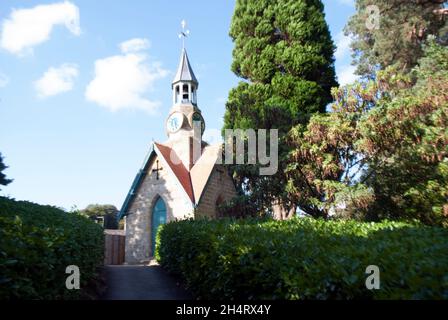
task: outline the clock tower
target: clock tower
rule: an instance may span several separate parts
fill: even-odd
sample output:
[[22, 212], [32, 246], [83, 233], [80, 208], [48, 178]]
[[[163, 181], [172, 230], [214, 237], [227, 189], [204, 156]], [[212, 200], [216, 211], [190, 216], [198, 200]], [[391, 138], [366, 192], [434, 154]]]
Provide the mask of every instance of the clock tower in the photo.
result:
[[[221, 163], [222, 153], [222, 143], [210, 144], [201, 140], [205, 125], [197, 99], [198, 81], [191, 67], [185, 46], [183, 46], [177, 71], [172, 83], [172, 104], [165, 123], [168, 139], [162, 143], [154, 141], [149, 152], [135, 178], [120, 210], [119, 219], [126, 217], [125, 260], [127, 264], [146, 263], [154, 255], [156, 244], [157, 231], [160, 225], [171, 221], [195, 218], [216, 218], [222, 216], [221, 205], [238, 195], [232, 178]], [[181, 36], [184, 41], [188, 33], [183, 20]]]
[[[173, 105], [170, 110], [166, 123], [166, 131], [169, 139], [167, 143], [172, 146], [174, 162], [181, 162], [187, 170], [190, 170], [200, 155], [202, 142], [202, 134], [205, 128], [205, 124], [201, 112], [197, 104], [197, 92], [199, 84], [191, 67], [186, 50], [183, 48], [181, 54], [179, 65], [175, 76], [172, 83], [172, 93]], [[195, 130], [195, 122], [197, 128], [201, 130]], [[200, 149], [195, 151], [195, 147]]]

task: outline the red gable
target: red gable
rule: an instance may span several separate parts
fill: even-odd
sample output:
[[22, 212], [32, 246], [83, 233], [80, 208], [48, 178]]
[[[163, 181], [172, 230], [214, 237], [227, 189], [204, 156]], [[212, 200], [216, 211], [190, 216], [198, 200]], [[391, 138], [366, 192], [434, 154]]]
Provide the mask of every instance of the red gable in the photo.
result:
[[179, 163], [174, 163], [171, 158], [171, 153], [175, 154], [175, 152], [169, 147], [165, 145], [158, 143], [154, 142], [158, 150], [160, 151], [161, 155], [168, 164], [178, 179], [183, 188], [193, 203], [194, 203], [194, 195], [191, 180], [190, 174], [183, 164], [179, 160]]

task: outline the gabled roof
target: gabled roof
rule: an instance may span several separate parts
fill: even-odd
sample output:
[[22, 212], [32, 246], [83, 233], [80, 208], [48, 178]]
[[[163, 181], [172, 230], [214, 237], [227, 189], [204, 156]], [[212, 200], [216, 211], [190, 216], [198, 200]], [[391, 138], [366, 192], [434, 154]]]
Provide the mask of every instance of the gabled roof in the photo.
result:
[[181, 55], [180, 62], [175, 76], [172, 83], [174, 84], [180, 81], [189, 81], [195, 83], [197, 87], [198, 86], [198, 82], [191, 67], [186, 50], [184, 49], [183, 48]]
[[169, 167], [170, 169], [178, 181], [193, 205], [197, 205], [204, 191], [217, 159], [221, 151], [220, 145], [216, 145], [212, 146], [204, 145], [201, 156], [189, 172], [177, 156], [173, 149], [168, 145], [154, 142], [153, 148], [145, 160], [144, 164], [137, 174], [118, 215], [118, 220], [128, 214], [129, 208], [134, 198], [141, 183], [148, 172], [149, 166], [157, 154]]
[[192, 186], [191, 181], [190, 174], [183, 164], [180, 160], [176, 161], [177, 156], [172, 149], [168, 146], [154, 142], [155, 145], [159, 151], [160, 151], [161, 155], [170, 167], [174, 174], [175, 175], [185, 191], [193, 204], [194, 202], [194, 195]]
[[149, 164], [153, 158], [156, 154], [153, 147], [152, 147], [150, 151], [145, 158], [144, 162], [142, 166], [135, 177], [130, 189], [120, 210], [117, 216], [117, 219], [120, 220], [123, 216], [127, 215], [127, 212], [132, 201], [135, 196], [136, 192], [142, 181], [147, 172]]
[[190, 173], [196, 204], [198, 204], [205, 189], [214, 168], [219, 155], [222, 149], [220, 144], [215, 145], [207, 146], [203, 149], [201, 156], [190, 170]]

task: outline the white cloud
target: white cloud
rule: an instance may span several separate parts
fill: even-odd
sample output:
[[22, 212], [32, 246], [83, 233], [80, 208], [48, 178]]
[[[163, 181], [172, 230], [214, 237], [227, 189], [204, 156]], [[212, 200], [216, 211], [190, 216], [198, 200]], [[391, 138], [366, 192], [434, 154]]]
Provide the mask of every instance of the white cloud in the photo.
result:
[[338, 81], [341, 86], [353, 83], [354, 82], [360, 77], [355, 74], [356, 68], [356, 66], [348, 65], [344, 65], [346, 66], [343, 66], [337, 70]]
[[156, 80], [165, 77], [169, 72], [162, 68], [159, 62], [150, 61], [149, 57], [144, 53], [135, 51], [141, 51], [148, 47], [149, 42], [145, 39], [132, 39], [119, 44], [123, 54], [96, 60], [95, 65], [95, 73], [94, 78], [88, 85], [85, 93], [86, 99], [107, 108], [112, 111], [116, 111], [122, 109], [141, 109], [152, 113], [160, 104], [160, 102], [150, 100], [144, 97], [147, 92], [152, 90]]
[[123, 53], [128, 53], [137, 52], [148, 49], [150, 46], [150, 44], [148, 40], [143, 38], [135, 38], [126, 41], [120, 44], [120, 48]]
[[52, 67], [47, 70], [41, 78], [34, 82], [34, 86], [37, 93], [38, 97], [43, 98], [63, 93], [72, 90], [74, 82], [78, 75], [79, 74], [77, 65], [71, 64], [64, 64], [57, 68]]
[[0, 88], [7, 86], [9, 82], [9, 77], [5, 74], [0, 71]]
[[351, 50], [350, 45], [352, 41], [352, 39], [348, 36], [347, 36], [343, 34], [345, 33], [341, 32], [336, 36], [336, 46], [337, 48], [335, 54], [335, 58], [337, 59], [341, 59], [350, 54]]
[[33, 47], [46, 41], [49, 40], [52, 29], [57, 25], [64, 25], [72, 34], [80, 36], [79, 10], [77, 6], [70, 2], [65, 1], [63, 2], [46, 5], [39, 5], [29, 9], [14, 9], [8, 18], [2, 22], [2, 29], [1, 33], [0, 46], [14, 54], [22, 55], [26, 53], [32, 53]]

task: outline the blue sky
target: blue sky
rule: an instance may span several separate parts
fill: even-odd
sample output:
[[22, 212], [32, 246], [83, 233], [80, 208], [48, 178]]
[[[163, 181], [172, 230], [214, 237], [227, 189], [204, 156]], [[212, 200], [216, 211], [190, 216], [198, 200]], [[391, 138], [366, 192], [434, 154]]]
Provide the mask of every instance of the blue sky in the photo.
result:
[[[221, 128], [225, 101], [229, 90], [239, 82], [230, 70], [232, 46], [228, 33], [234, 5], [233, 1], [176, 1], [142, 1], [79, 0], [63, 1], [25, 0], [19, 1], [1, 0], [0, 8], [0, 149], [9, 168], [4, 172], [15, 181], [2, 189], [0, 194], [18, 199], [59, 206], [69, 209], [75, 205], [80, 209], [91, 203], [109, 203], [120, 207], [153, 139], [157, 141], [166, 141], [164, 125], [171, 103], [171, 84], [179, 59], [181, 43], [177, 36], [180, 30], [180, 21], [184, 18], [191, 33], [186, 45], [192, 66], [199, 80], [198, 102], [206, 122], [208, 140], [213, 141]], [[347, 38], [343, 37], [341, 32], [347, 20], [354, 12], [353, 0], [324, 0], [326, 16], [334, 40], [338, 47], [336, 54], [336, 69], [341, 83], [354, 81]]]

